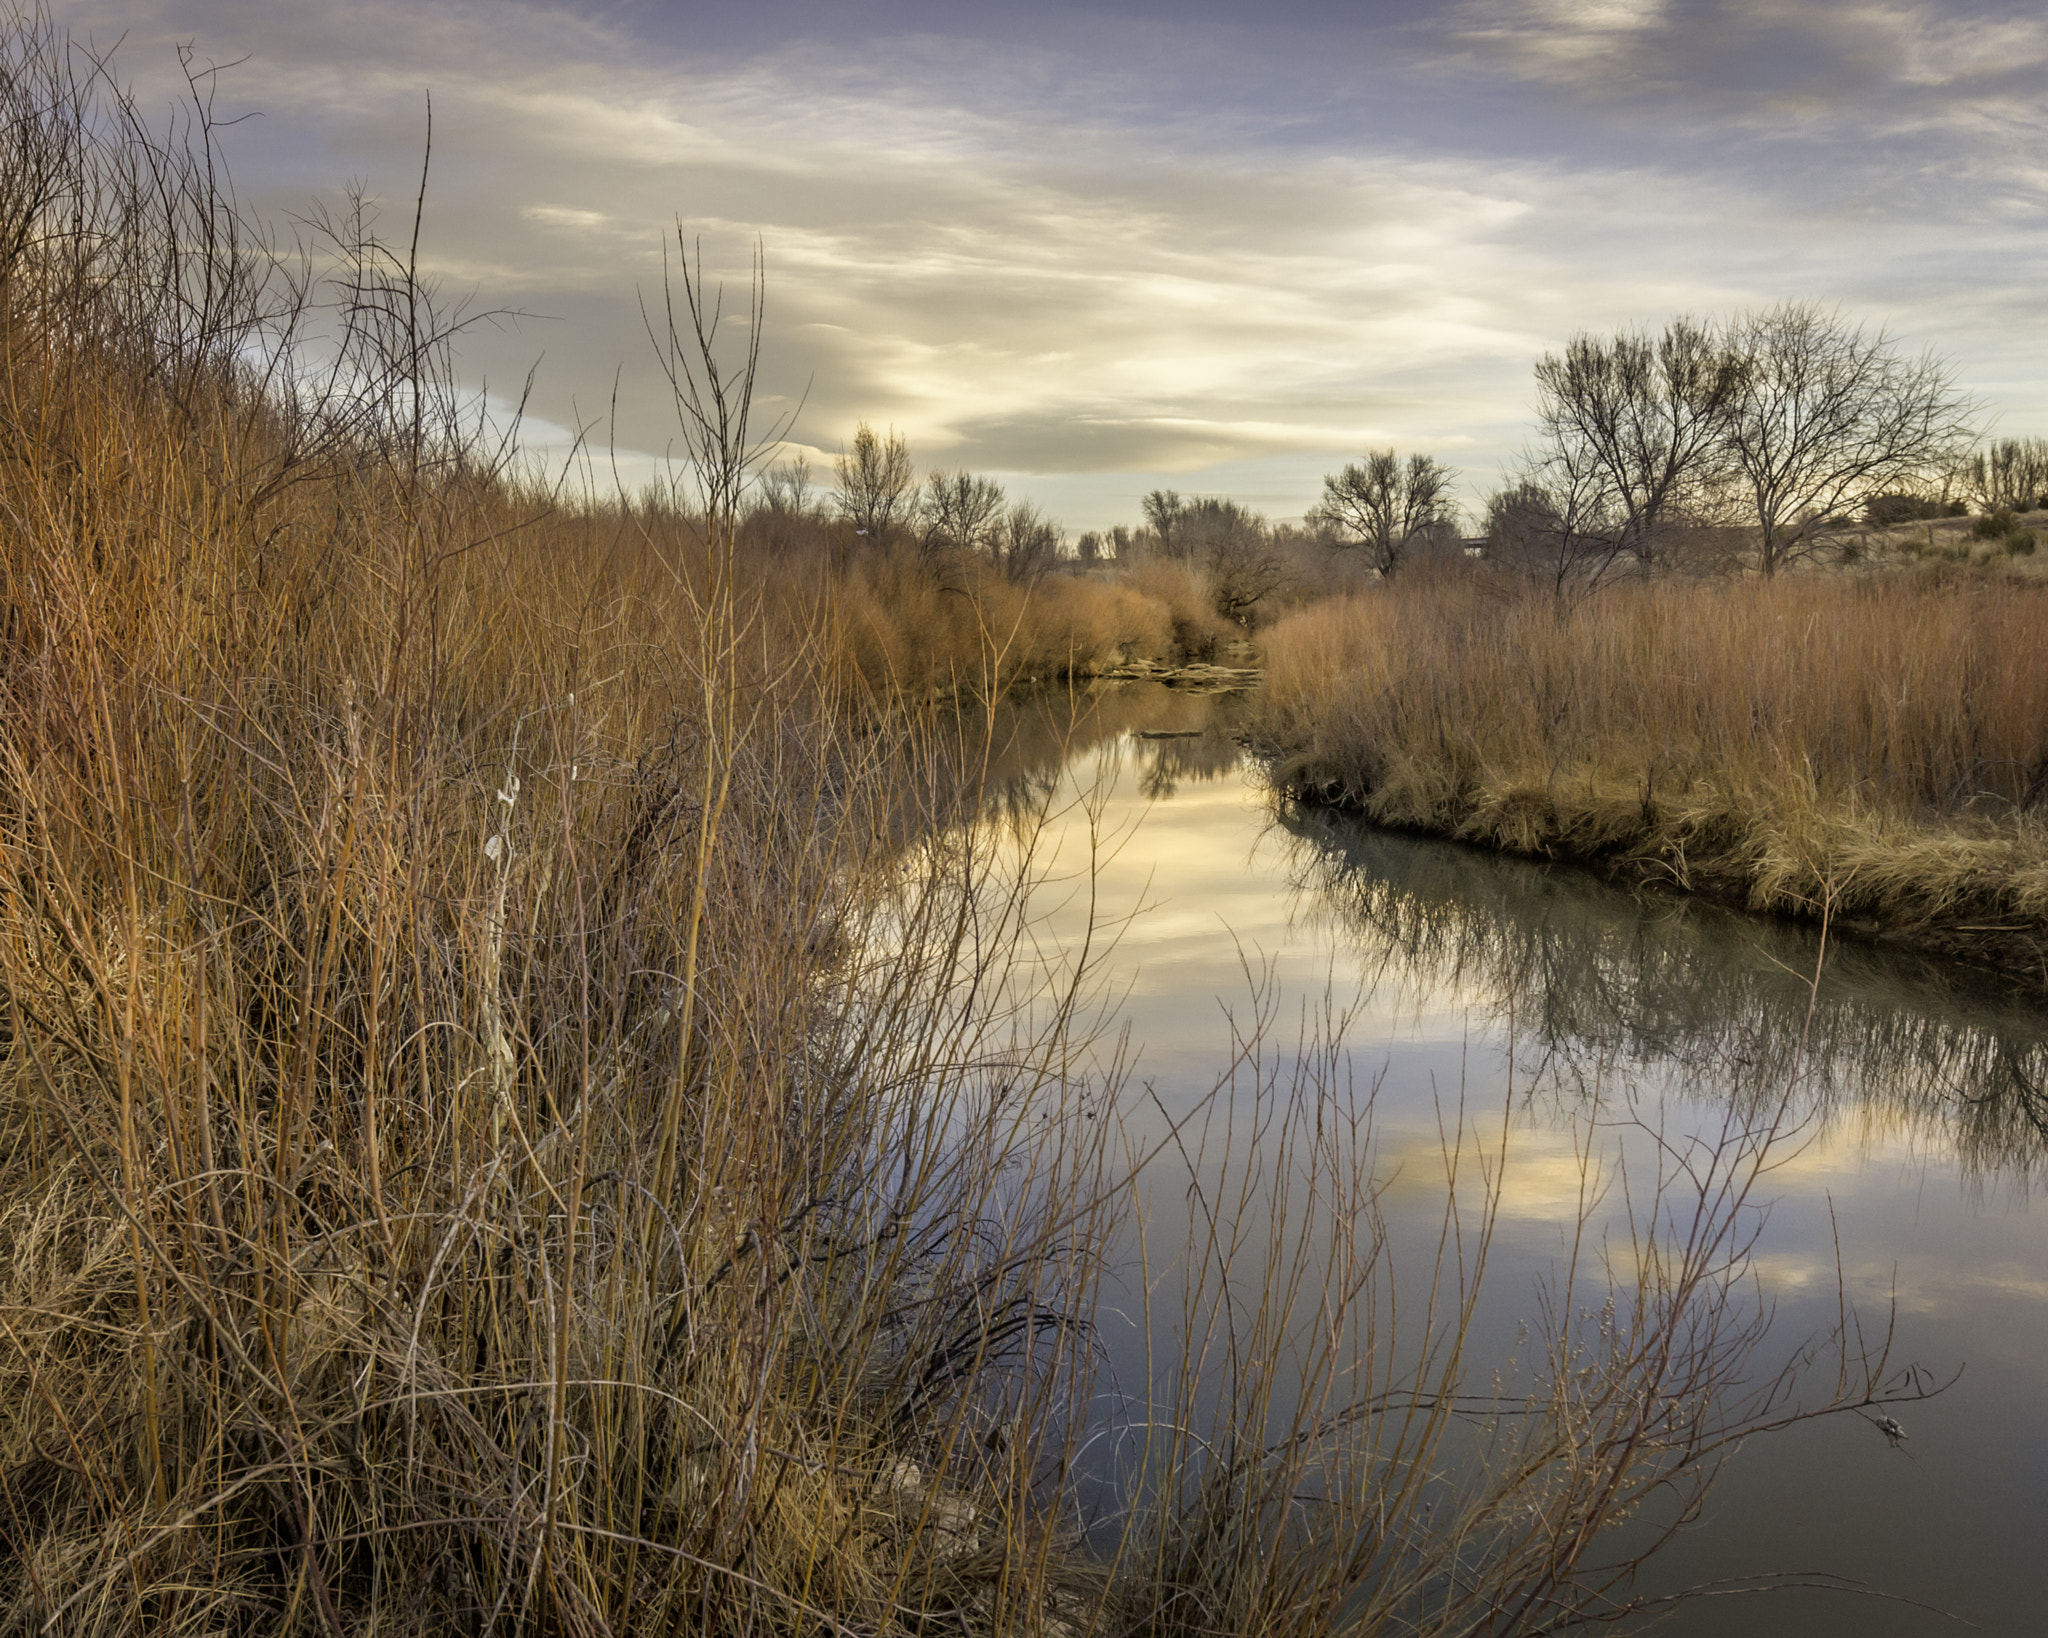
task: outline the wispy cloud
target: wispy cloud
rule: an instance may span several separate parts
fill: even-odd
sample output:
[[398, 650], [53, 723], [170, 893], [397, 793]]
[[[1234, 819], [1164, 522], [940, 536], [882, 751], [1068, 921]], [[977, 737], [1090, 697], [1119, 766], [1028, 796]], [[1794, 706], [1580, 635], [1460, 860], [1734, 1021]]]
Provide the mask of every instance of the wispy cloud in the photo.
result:
[[1690, 133], [1702, 122], [1769, 136], [1810, 137], [1816, 124], [1862, 135], [1935, 130], [2040, 129], [2038, 88], [2048, 63], [2048, 19], [2033, 9], [1986, 13], [1957, 6], [1870, 3], [1866, 0], [1469, 0], [1447, 12], [1442, 28], [1443, 63], [1551, 86], [1589, 105], [1656, 113]]
[[[545, 350], [534, 406], [563, 426], [619, 403], [618, 440], [658, 451], [671, 422], [646, 360], [639, 296], [657, 294], [677, 226], [716, 274], [742, 279], [756, 243], [769, 266], [769, 386], [783, 408], [809, 393], [798, 436], [829, 453], [862, 417], [904, 429], [924, 459], [1030, 474], [1118, 474], [1117, 487], [1221, 464], [1295, 474], [1368, 443], [1434, 448], [1486, 478], [1519, 437], [1532, 355], [1578, 328], [1797, 295], [1839, 297], [1950, 347], [2006, 324], [2038, 263], [2039, 146], [2011, 140], [2033, 113], [1999, 88], [2042, 39], [2022, 18], [1947, 29], [1921, 10], [1766, 5], [1760, 0], [1565, 0], [1471, 7], [1363, 45], [1336, 28], [1321, 60], [1229, 66], [1182, 30], [1151, 59], [1053, 42], [1004, 45], [916, 28], [864, 37], [728, 40], [708, 59], [624, 10], [592, 17], [534, 4], [164, 0], [154, 14], [125, 5], [131, 73], [168, 59], [163, 41], [192, 37], [217, 58], [251, 52], [223, 95], [265, 109], [261, 138], [239, 150], [243, 180], [277, 210], [357, 174], [408, 209], [431, 87], [436, 127], [427, 244], [446, 278], [532, 318], [475, 338], [475, 367], [503, 381]], [[1884, 128], [1898, 151], [1811, 173], [1862, 115], [1837, 81], [1880, 72], [1918, 101]], [[1597, 110], [1590, 139], [1516, 111], [1500, 93], [1519, 84]], [[1641, 107], [1651, 92], [1726, 135], [1706, 150], [1673, 145]], [[1999, 271], [1965, 265], [1943, 234], [1959, 210], [1988, 225]], [[1769, 74], [1743, 65], [1752, 44], [1806, 42]], [[1936, 220], [1916, 219], [1896, 194], [1947, 190]], [[1822, 135], [1797, 135], [1799, 97], [1824, 110]]]

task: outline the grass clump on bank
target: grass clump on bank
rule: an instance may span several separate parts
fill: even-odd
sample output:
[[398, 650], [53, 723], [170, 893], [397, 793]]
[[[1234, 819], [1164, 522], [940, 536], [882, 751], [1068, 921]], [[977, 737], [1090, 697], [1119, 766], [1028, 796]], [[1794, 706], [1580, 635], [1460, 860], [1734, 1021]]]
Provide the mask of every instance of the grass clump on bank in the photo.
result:
[[[1059, 1030], [1020, 1037], [963, 976], [1003, 962], [1005, 911], [956, 851], [912, 869], [900, 855], [903, 744], [843, 697], [822, 626], [793, 595], [737, 564], [720, 521], [628, 505], [564, 516], [461, 416], [441, 321], [405, 255], [364, 234], [345, 243], [340, 287], [296, 284], [212, 186], [205, 151], [151, 137], [31, 19], [5, 41], [11, 145], [43, 164], [30, 226], [0, 281], [0, 1009], [0, 1631], [78, 1634], [881, 1630], [963, 1609], [1000, 1624], [1048, 1528], [1042, 1441], [1062, 1439], [1059, 1337], [1083, 1325], [1097, 1149], [1043, 1116]], [[324, 314], [340, 354], [299, 345]]]
[[2041, 643], [2048, 591], [2031, 580], [1927, 574], [1627, 584], [1573, 606], [1471, 573], [1396, 581], [1295, 616], [1270, 631], [1261, 732], [1283, 788], [1353, 806], [1377, 822], [1435, 832], [1514, 852], [1575, 859], [1772, 913], [1821, 918], [2048, 981], [2048, 660]]

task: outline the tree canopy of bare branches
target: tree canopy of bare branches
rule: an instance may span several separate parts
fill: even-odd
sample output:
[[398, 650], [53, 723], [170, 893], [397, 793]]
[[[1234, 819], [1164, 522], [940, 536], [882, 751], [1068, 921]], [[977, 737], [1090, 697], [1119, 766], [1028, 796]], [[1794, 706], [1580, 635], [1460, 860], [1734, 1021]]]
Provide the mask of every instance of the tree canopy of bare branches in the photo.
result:
[[1153, 555], [1175, 561], [1185, 560], [1191, 555], [1195, 505], [1173, 489], [1158, 489], [1148, 493], [1141, 503], [1144, 526], [1149, 536], [1148, 549]]
[[1372, 566], [1384, 577], [1394, 573], [1421, 538], [1455, 527], [1457, 508], [1449, 493], [1458, 473], [1428, 455], [1412, 454], [1404, 464], [1394, 450], [1369, 452], [1363, 462], [1347, 464], [1339, 473], [1325, 476], [1323, 495], [1307, 516], [1310, 523], [1330, 526], [1340, 546], [1363, 549]]
[[1870, 331], [1813, 302], [1788, 302], [1714, 325], [1681, 316], [1654, 337], [1637, 329], [1578, 337], [1536, 364], [1538, 437], [1488, 514], [1491, 549], [1549, 581], [1560, 594], [1584, 595], [1627, 569], [1652, 567], [1668, 553], [1672, 529], [1689, 523], [1738, 522], [1754, 530], [1756, 566], [1767, 576], [1814, 551], [1889, 491], [1917, 492], [1935, 474], [1953, 471], [1970, 437], [1971, 404], [1935, 355], [1905, 359], [1883, 329]]
[[763, 471], [760, 484], [761, 503], [767, 509], [778, 514], [800, 518], [811, 516], [816, 508], [814, 475], [807, 455], [797, 454]]
[[[1220, 615], [1240, 625], [1250, 624], [1257, 606], [1286, 583], [1289, 571], [1285, 555], [1276, 548], [1271, 528], [1263, 517], [1234, 501], [1216, 497], [1184, 497], [1176, 491], [1163, 489], [1150, 492], [1141, 503], [1147, 530], [1147, 549], [1156, 556], [1199, 565], [1206, 572], [1211, 600]], [[1123, 556], [1124, 546], [1119, 530], [1116, 540], [1118, 556]]]
[[1998, 439], [1966, 458], [1958, 475], [1967, 496], [1985, 511], [2003, 508], [2024, 512], [2048, 503], [2048, 438], [2030, 437]]
[[1487, 551], [1497, 560], [1568, 600], [1589, 595], [1635, 564], [1623, 551], [1624, 535], [1613, 480], [1590, 447], [1582, 441], [1566, 440], [1542, 446], [1528, 454], [1516, 479], [1489, 499], [1487, 515]]
[[1813, 302], [1788, 302], [1738, 318], [1728, 329], [1728, 345], [1740, 362], [1740, 377], [1721, 421], [1731, 484], [1757, 534], [1757, 564], [1767, 576], [1811, 553], [1854, 517], [1870, 498], [1890, 488], [1907, 487], [1954, 464], [1970, 440], [1973, 407], [1944, 362], [1931, 353], [1905, 359], [1883, 329], [1870, 331]]
[[916, 505], [919, 490], [907, 441], [893, 429], [883, 437], [864, 421], [858, 424], [851, 447], [835, 458], [839, 514], [858, 536], [864, 536], [873, 544], [883, 544], [900, 526], [908, 523]]
[[1027, 501], [1018, 501], [1002, 514], [991, 534], [991, 554], [999, 570], [1010, 580], [1019, 584], [1035, 581], [1053, 568], [1061, 556], [1065, 542], [1064, 530]]
[[1631, 328], [1606, 337], [1582, 333], [1572, 338], [1562, 355], [1546, 353], [1537, 363], [1539, 466], [1570, 474], [1566, 492], [1583, 500], [1597, 494], [1596, 504], [1585, 508], [1589, 548], [1598, 545], [1647, 565], [1657, 559], [1665, 526], [1678, 517], [1697, 516], [1725, 471], [1725, 417], [1743, 377], [1742, 363], [1714, 328], [1680, 316], [1655, 337]]
[[933, 471], [926, 480], [920, 505], [920, 541], [927, 556], [950, 552], [993, 552], [1008, 498], [998, 482], [962, 469], [953, 472]]

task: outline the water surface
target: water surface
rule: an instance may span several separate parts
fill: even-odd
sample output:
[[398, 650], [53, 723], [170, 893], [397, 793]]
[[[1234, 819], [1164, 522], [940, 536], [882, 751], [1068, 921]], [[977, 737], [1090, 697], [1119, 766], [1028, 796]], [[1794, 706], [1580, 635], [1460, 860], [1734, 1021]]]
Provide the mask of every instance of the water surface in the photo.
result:
[[[1481, 1345], [1507, 1350], [1579, 1221], [1587, 1146], [1610, 1175], [1644, 1130], [1712, 1132], [1731, 1110], [1790, 1092], [1790, 1134], [1768, 1179], [1769, 1213], [1752, 1267], [1773, 1331], [1759, 1358], [1773, 1361], [1835, 1321], [1845, 1294], [1874, 1335], [1891, 1328], [1891, 1364], [1958, 1380], [1935, 1398], [1897, 1410], [1908, 1437], [1895, 1447], [1870, 1422], [1846, 1413], [1749, 1441], [1713, 1489], [1704, 1518], [1657, 1558], [1648, 1582], [1656, 1591], [1768, 1575], [1837, 1577], [1869, 1595], [1796, 1589], [1687, 1604], [1665, 1630], [1683, 1633], [1887, 1634], [2040, 1630], [2048, 1583], [2040, 1523], [2048, 1497], [2048, 1403], [2038, 1389], [2048, 1348], [2048, 1227], [2031, 1202], [2048, 1144], [2048, 1025], [2035, 1001], [1963, 970], [1698, 903], [1617, 888], [1582, 872], [1382, 831], [1276, 802], [1232, 738], [1235, 698], [1123, 685], [1021, 707], [1000, 723], [993, 777], [998, 812], [1052, 815], [1041, 845], [1043, 935], [1075, 944], [1091, 925], [1102, 978], [1137, 1065], [1125, 1110], [1139, 1148], [1213, 1095], [1219, 1072], [1264, 1018], [1266, 1059], [1339, 1028], [1351, 1085], [1371, 1091], [1376, 1175], [1388, 1181], [1388, 1232], [1425, 1244], [1436, 1229], [1446, 1120], [1502, 1121], [1507, 1153]], [[1148, 1369], [1134, 1303], [1111, 1300], [1102, 1332], [1116, 1379], [1135, 1398]], [[1146, 1255], [1169, 1263], [1161, 1217]]]

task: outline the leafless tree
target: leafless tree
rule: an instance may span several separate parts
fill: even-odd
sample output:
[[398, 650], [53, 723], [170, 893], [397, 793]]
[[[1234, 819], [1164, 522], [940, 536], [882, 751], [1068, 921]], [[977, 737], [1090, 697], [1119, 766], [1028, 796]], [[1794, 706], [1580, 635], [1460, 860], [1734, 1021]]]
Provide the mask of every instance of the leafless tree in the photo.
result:
[[1485, 531], [1487, 555], [1504, 562], [1520, 564], [1542, 553], [1544, 544], [1559, 528], [1559, 511], [1547, 490], [1539, 483], [1522, 477], [1488, 498]]
[[919, 490], [907, 441], [893, 429], [880, 437], [865, 420], [858, 425], [851, 447], [835, 458], [839, 514], [856, 535], [880, 545], [912, 517]]
[[1546, 461], [1598, 479], [1613, 548], [1646, 565], [1658, 557], [1667, 525], [1681, 517], [1698, 517], [1725, 472], [1725, 417], [1744, 375], [1738, 359], [1715, 329], [1681, 316], [1654, 338], [1641, 330], [1623, 330], [1610, 337], [1581, 334], [1572, 338], [1562, 355], [1546, 353], [1537, 363], [1539, 445]]
[[1178, 491], [1159, 489], [1148, 493], [1141, 503], [1145, 531], [1149, 535], [1148, 548], [1153, 555], [1177, 561], [1184, 560], [1189, 556], [1192, 542], [1192, 506]]
[[[1159, 557], [1199, 564], [1208, 574], [1212, 602], [1220, 615], [1240, 624], [1251, 624], [1257, 605], [1287, 582], [1288, 567], [1285, 555], [1275, 548], [1270, 527], [1263, 517], [1236, 502], [1219, 497], [1184, 497], [1172, 490], [1154, 490], [1141, 503], [1146, 521], [1145, 548]], [[1120, 557], [1128, 544], [1119, 537]]]
[[2022, 513], [2048, 503], [2048, 438], [2031, 437], [1999, 439], [1968, 456], [1958, 473], [1964, 492], [1986, 512], [2003, 508]]
[[1014, 582], [1027, 583], [1039, 579], [1057, 563], [1064, 543], [1064, 531], [1029, 502], [1019, 501], [1001, 516], [991, 532], [993, 558], [1004, 575]]
[[1003, 525], [1007, 497], [1000, 483], [962, 469], [949, 473], [934, 470], [926, 480], [919, 507], [919, 536], [921, 549], [930, 558], [950, 552], [996, 554], [997, 536]]
[[1287, 583], [1290, 569], [1285, 555], [1278, 550], [1263, 519], [1256, 519], [1257, 527], [1219, 533], [1208, 545], [1203, 557], [1209, 571], [1212, 602], [1221, 616], [1242, 625], [1252, 625], [1258, 606]]
[[1561, 440], [1542, 445], [1527, 454], [1512, 482], [1489, 500], [1487, 519], [1488, 554], [1568, 601], [1586, 597], [1608, 583], [1633, 562], [1625, 550], [1624, 505], [1606, 466], [1583, 440]]
[[761, 481], [762, 505], [772, 511], [794, 517], [809, 517], [816, 508], [814, 475], [808, 458], [800, 453], [766, 470]]
[[1307, 515], [1311, 526], [1329, 524], [1340, 546], [1363, 549], [1373, 567], [1383, 576], [1393, 574], [1420, 539], [1455, 526], [1457, 508], [1448, 491], [1458, 476], [1453, 469], [1425, 454], [1412, 454], [1404, 464], [1393, 449], [1369, 452], [1363, 462], [1348, 464], [1339, 473], [1325, 476], [1323, 496]]
[[1814, 302], [1788, 302], [1742, 317], [1729, 327], [1728, 341], [1740, 360], [1740, 378], [1721, 421], [1732, 482], [1758, 532], [1758, 566], [1767, 576], [1811, 553], [1850, 523], [1869, 499], [1891, 488], [1907, 487], [1955, 463], [1970, 440], [1972, 404], [1956, 385], [1947, 363], [1930, 353], [1907, 360], [1884, 330], [1868, 331]]
[[826, 543], [829, 515], [822, 503], [813, 468], [805, 455], [798, 453], [762, 472], [748, 520], [749, 537], [772, 552], [783, 554]]

